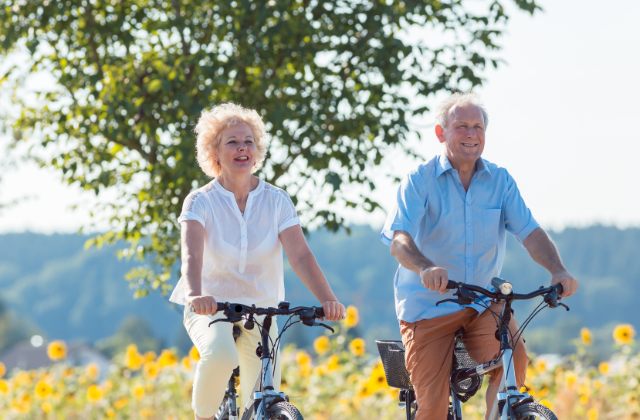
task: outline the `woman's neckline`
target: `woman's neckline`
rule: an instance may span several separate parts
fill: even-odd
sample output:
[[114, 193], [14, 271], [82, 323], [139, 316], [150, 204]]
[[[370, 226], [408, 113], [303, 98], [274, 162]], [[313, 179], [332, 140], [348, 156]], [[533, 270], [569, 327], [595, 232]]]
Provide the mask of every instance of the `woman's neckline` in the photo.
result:
[[[226, 189], [224, 187], [217, 178], [214, 181], [214, 185], [218, 190], [224, 194], [235, 198], [235, 194], [233, 192]], [[255, 177], [258, 179], [258, 183], [256, 187], [249, 191], [248, 196], [250, 197], [260, 192], [264, 187], [264, 182], [261, 178]]]

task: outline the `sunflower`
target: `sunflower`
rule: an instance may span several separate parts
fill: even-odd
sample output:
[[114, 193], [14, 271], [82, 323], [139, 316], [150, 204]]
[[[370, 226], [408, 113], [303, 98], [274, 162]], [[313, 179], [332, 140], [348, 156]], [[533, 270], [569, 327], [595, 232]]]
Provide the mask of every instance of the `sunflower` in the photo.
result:
[[114, 418], [116, 413], [115, 414], [115, 410], [113, 408], [109, 407], [106, 411], [106, 416], [109, 418]]
[[104, 394], [102, 388], [99, 386], [94, 384], [89, 387], [87, 391], [87, 397], [88, 401], [94, 403], [102, 399], [102, 398]]
[[0, 392], [1, 394], [5, 394], [8, 393], [9, 389], [9, 383], [5, 380], [0, 380]]
[[632, 343], [634, 337], [636, 333], [634, 327], [630, 324], [622, 324], [615, 327], [613, 334], [613, 338], [618, 345], [623, 345]]
[[200, 355], [196, 347], [194, 346], [190, 349], [189, 353], [189, 357], [194, 360], [200, 360]]
[[28, 413], [31, 409], [31, 400], [28, 394], [26, 394], [22, 396], [22, 397], [14, 399], [11, 404], [11, 407], [15, 410], [21, 413]]
[[114, 407], [119, 410], [120, 409], [124, 407], [128, 404], [128, 398], [125, 397], [115, 401], [114, 403]]
[[542, 372], [546, 371], [547, 367], [547, 364], [545, 360], [543, 359], [539, 359], [538, 357], [535, 362], [535, 367], [536, 371], [541, 372]]
[[365, 342], [364, 340], [360, 338], [356, 338], [349, 344], [349, 348], [352, 353], [357, 356], [362, 356], [365, 352]]
[[329, 338], [325, 335], [323, 335], [315, 339], [313, 345], [316, 352], [321, 355], [327, 352], [330, 343]]
[[93, 379], [99, 378], [98, 377], [100, 373], [100, 369], [98, 365], [96, 363], [92, 362], [87, 365], [86, 370], [86, 375]]
[[186, 356], [182, 358], [181, 363], [183, 369], [188, 372], [191, 371], [192, 365], [192, 360], [190, 357]]
[[327, 362], [327, 371], [330, 372], [336, 371], [339, 367], [339, 360], [338, 356], [334, 355], [330, 356]]
[[143, 357], [144, 357], [144, 361], [147, 362], [153, 361], [155, 360], [157, 356], [155, 352], [151, 351], [149, 351], [145, 353]]
[[67, 348], [66, 344], [62, 341], [54, 341], [49, 343], [47, 349], [47, 353], [50, 359], [54, 361], [60, 360], [66, 358], [67, 352]]
[[53, 391], [53, 387], [47, 382], [43, 380], [41, 380], [36, 384], [35, 388], [35, 392], [40, 398], [44, 398], [51, 394]]
[[161, 368], [162, 367], [172, 366], [178, 363], [178, 359], [174, 353], [170, 351], [165, 349], [166, 350], [163, 350], [159, 358], [158, 357], [158, 362]]
[[358, 324], [359, 318], [358, 310], [357, 308], [353, 306], [349, 306], [346, 310], [346, 314], [345, 321], [346, 325], [351, 328], [356, 326]]
[[378, 364], [373, 370], [368, 381], [368, 385], [369, 384], [373, 392], [375, 392], [382, 388], [386, 386], [386, 378], [384, 370], [382, 364]]
[[132, 344], [127, 347], [125, 355], [125, 364], [129, 369], [133, 370], [137, 370], [141, 367], [143, 362], [143, 358], [138, 352], [136, 344]]
[[49, 401], [45, 401], [41, 404], [41, 408], [43, 412], [48, 413], [53, 409], [52, 405]]
[[140, 399], [144, 397], [145, 392], [144, 387], [143, 387], [140, 385], [135, 385], [137, 386], [133, 387], [132, 392], [133, 396], [137, 399]]
[[598, 369], [602, 375], [607, 375], [610, 371], [610, 366], [608, 362], [603, 362], [599, 364]]
[[590, 420], [597, 420], [599, 417], [599, 411], [597, 407], [593, 407], [587, 411], [587, 419]]
[[593, 336], [591, 332], [588, 328], [582, 328], [581, 331], [581, 341], [584, 346], [590, 346], [593, 342]]
[[0, 378], [2, 378], [6, 372], [6, 367], [1, 361], [0, 363]]
[[143, 369], [143, 373], [146, 379], [150, 380], [154, 379], [158, 376], [160, 369], [160, 367], [159, 363], [151, 361], [144, 364]]

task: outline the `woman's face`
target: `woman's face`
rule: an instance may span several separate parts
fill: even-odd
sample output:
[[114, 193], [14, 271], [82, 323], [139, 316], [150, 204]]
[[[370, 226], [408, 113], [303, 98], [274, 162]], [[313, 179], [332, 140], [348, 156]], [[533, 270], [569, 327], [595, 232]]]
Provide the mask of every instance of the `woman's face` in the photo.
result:
[[246, 123], [242, 122], [227, 128], [222, 131], [221, 140], [218, 149], [218, 159], [221, 165], [222, 173], [227, 172], [231, 174], [245, 173], [251, 173], [252, 168], [256, 162], [256, 152], [255, 140], [251, 128]]

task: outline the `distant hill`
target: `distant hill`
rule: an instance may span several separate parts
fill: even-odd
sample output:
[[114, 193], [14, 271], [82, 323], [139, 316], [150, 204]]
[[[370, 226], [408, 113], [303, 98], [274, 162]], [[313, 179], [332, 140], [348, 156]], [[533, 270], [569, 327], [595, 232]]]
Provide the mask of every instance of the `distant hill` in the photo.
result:
[[[84, 250], [83, 245], [88, 237], [81, 235], [47, 235], [24, 233], [0, 235], [0, 297], [18, 317], [25, 318], [51, 338], [94, 342], [115, 333], [116, 329], [127, 316], [136, 315], [149, 322], [156, 334], [169, 346], [184, 341], [180, 308], [172, 308], [164, 298], [156, 294], [136, 301], [123, 276], [133, 263], [117, 260], [114, 247]], [[551, 234], [560, 249], [567, 268], [582, 282], [577, 296], [566, 301], [572, 312], [545, 309], [530, 325], [526, 344], [537, 352], [568, 351], [568, 339], [575, 337], [582, 326], [608, 331], [617, 322], [633, 323], [640, 331], [640, 307], [634, 301], [640, 290], [640, 229], [632, 228], [621, 230], [614, 227], [594, 226], [586, 228], [571, 228]], [[354, 226], [350, 236], [343, 232], [337, 234], [321, 231], [310, 234], [309, 244], [336, 293], [343, 302], [356, 305], [360, 310], [362, 322], [358, 329], [371, 345], [374, 338], [399, 338], [393, 299], [393, 277], [398, 264], [379, 239], [379, 233], [367, 226]], [[509, 235], [505, 262], [501, 277], [512, 281], [518, 291], [529, 291], [548, 284], [549, 277], [545, 270], [535, 264], [516, 240]], [[295, 304], [316, 304], [315, 300], [287, 265], [285, 277], [287, 299]], [[296, 328], [296, 341], [304, 346], [320, 331]], [[523, 321], [532, 303], [519, 303], [515, 308], [518, 320]]]

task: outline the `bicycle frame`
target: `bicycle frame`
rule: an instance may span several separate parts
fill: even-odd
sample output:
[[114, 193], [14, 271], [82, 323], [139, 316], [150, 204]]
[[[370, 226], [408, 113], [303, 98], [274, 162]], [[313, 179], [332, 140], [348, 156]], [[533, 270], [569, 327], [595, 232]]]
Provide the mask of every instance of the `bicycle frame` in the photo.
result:
[[[478, 376], [494, 370], [498, 368], [503, 367], [502, 377], [498, 388], [498, 392], [491, 409], [489, 420], [506, 420], [510, 409], [514, 404], [527, 402], [532, 399], [528, 394], [519, 392], [516, 381], [513, 359], [513, 349], [510, 341], [509, 334], [508, 325], [511, 319], [511, 306], [512, 300], [506, 299], [503, 307], [501, 315], [502, 322], [498, 331], [500, 336], [501, 348], [501, 356], [491, 361], [471, 369], [462, 369], [455, 376], [456, 381]], [[452, 389], [451, 393], [453, 409], [453, 420], [462, 420], [461, 407], [460, 402]]]
[[[249, 399], [245, 408], [244, 413], [249, 413], [252, 406], [255, 420], [268, 420], [269, 415], [266, 409], [278, 401], [288, 401], [287, 396], [283, 393], [275, 392], [273, 384], [273, 365], [269, 337], [269, 333], [272, 323], [272, 315], [266, 315], [262, 325], [261, 337], [260, 356], [262, 364], [260, 375], [256, 380]], [[248, 420], [244, 414], [242, 420]]]

